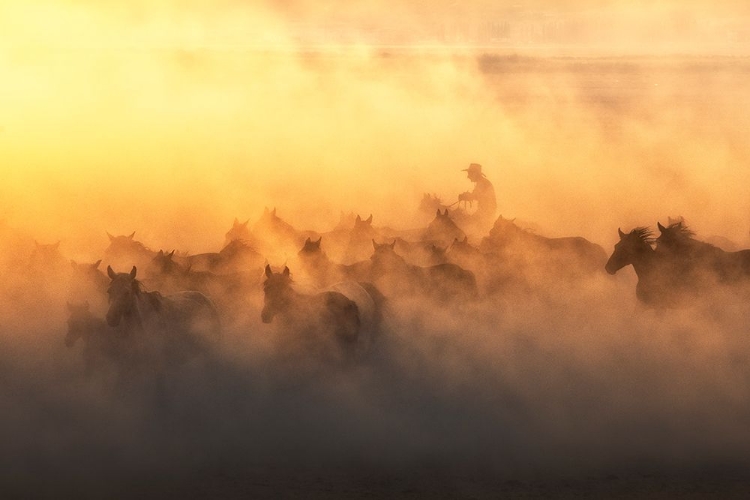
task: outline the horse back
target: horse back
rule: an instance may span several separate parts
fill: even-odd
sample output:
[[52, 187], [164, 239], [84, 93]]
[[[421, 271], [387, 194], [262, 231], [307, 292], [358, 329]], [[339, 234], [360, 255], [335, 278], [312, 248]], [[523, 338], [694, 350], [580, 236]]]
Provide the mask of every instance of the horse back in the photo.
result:
[[167, 316], [168, 321], [177, 326], [184, 326], [188, 332], [209, 337], [217, 337], [222, 333], [217, 309], [213, 301], [201, 292], [193, 291], [184, 291], [171, 294], [161, 299], [163, 304], [162, 308]]
[[376, 306], [375, 299], [362, 284], [354, 281], [343, 281], [330, 286], [327, 290], [338, 292], [351, 301], [356, 305], [360, 320], [360, 323], [364, 326], [370, 326], [376, 322]]
[[421, 268], [425, 279], [425, 284], [429, 289], [442, 291], [444, 295], [452, 296], [455, 295], [464, 295], [470, 297], [476, 297], [478, 294], [478, 289], [474, 273], [450, 262], [425, 268]]

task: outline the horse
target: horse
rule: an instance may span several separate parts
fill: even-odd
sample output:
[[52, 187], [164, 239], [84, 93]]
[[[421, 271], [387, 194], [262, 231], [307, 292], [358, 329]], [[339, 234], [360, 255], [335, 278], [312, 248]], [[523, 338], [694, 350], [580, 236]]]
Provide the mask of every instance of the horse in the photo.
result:
[[262, 216], [254, 225], [252, 229], [252, 233], [258, 240], [258, 250], [263, 254], [267, 256], [284, 256], [287, 251], [292, 252], [296, 250], [302, 243], [306, 237], [317, 237], [317, 233], [310, 231], [298, 231], [292, 226], [277, 216], [277, 209], [270, 210], [266, 207]]
[[656, 251], [674, 258], [682, 273], [689, 273], [695, 280], [706, 277], [711, 278], [723, 284], [731, 284], [750, 280], [750, 249], [728, 252], [707, 242], [699, 241], [694, 238], [694, 232], [685, 225], [684, 221], [680, 220], [665, 227], [659, 223], [656, 223], [661, 235], [656, 239]]
[[375, 238], [380, 238], [382, 234], [372, 225], [373, 219], [372, 213], [367, 219], [362, 219], [358, 214], [355, 220], [354, 226], [350, 233], [342, 259], [345, 264], [349, 264], [360, 261], [367, 258], [371, 254], [370, 241]]
[[53, 244], [41, 244], [34, 240], [35, 246], [29, 258], [29, 271], [33, 273], [60, 273], [65, 267], [65, 259], [60, 250], [60, 241]]
[[456, 224], [449, 214], [446, 208], [443, 212], [437, 210], [435, 217], [430, 223], [422, 236], [422, 240], [432, 242], [439, 245], [448, 246], [453, 241], [457, 239], [462, 239], [466, 237], [466, 233]]
[[142, 243], [134, 239], [135, 232], [127, 235], [114, 236], [107, 232], [110, 243], [104, 253], [104, 260], [108, 265], [115, 266], [127, 266], [131, 265], [144, 266], [150, 262], [156, 254], [156, 252], [148, 248]]
[[445, 210], [446, 211], [451, 207], [444, 204], [440, 198], [436, 194], [424, 193], [422, 198], [420, 201], [418, 208], [419, 213], [423, 215], [424, 217], [428, 217], [437, 211]]
[[190, 255], [180, 258], [186, 267], [198, 271], [209, 271], [215, 273], [225, 273], [242, 271], [252, 268], [256, 268], [260, 269], [264, 261], [262, 255], [253, 249], [246, 240], [238, 239], [234, 239], [229, 242], [219, 252]]
[[66, 347], [73, 348], [78, 340], [82, 340], [84, 345], [82, 354], [84, 363], [84, 375], [91, 376], [94, 372], [105, 371], [108, 367], [118, 369], [125, 353], [123, 341], [114, 329], [109, 327], [103, 319], [95, 316], [91, 313], [89, 303], [73, 304], [68, 301], [67, 306], [69, 313], [69, 317], [67, 321], [68, 330], [64, 340]]
[[282, 326], [287, 332], [294, 333], [304, 332], [309, 347], [320, 352], [329, 354], [330, 345], [328, 341], [332, 341], [341, 348], [341, 352], [345, 357], [359, 349], [366, 348], [376, 330], [379, 316], [375, 298], [359, 283], [352, 281], [340, 282], [324, 289], [313, 293], [304, 293], [295, 289], [289, 268], [285, 266], [282, 272], [275, 273], [268, 264], [265, 268], [265, 280], [263, 284], [264, 298], [264, 306], [261, 312], [261, 320], [268, 325], [278, 316], [283, 318]]
[[448, 261], [446, 253], [448, 246], [440, 246], [434, 242], [426, 241], [411, 242], [397, 236], [394, 240], [395, 245], [394, 250], [406, 260], [410, 264], [421, 266], [430, 266], [444, 263]]
[[653, 247], [655, 240], [651, 231], [645, 227], [637, 227], [627, 234], [618, 229], [619, 240], [615, 245], [614, 249], [605, 266], [607, 273], [613, 275], [627, 265], [632, 265], [637, 276], [636, 298], [645, 305], [656, 308], [672, 308], [688, 305], [705, 296], [707, 289], [703, 286], [705, 282], [694, 280], [681, 263], [668, 253], [656, 251]]
[[596, 274], [601, 271], [607, 260], [607, 255], [602, 247], [581, 237], [572, 237], [550, 238], [538, 235], [517, 226], [513, 221], [500, 216], [496, 221], [488, 236], [482, 239], [480, 250], [486, 254], [494, 254], [500, 259], [511, 264], [522, 272], [539, 270], [567, 277], [577, 277]]
[[[223, 306], [237, 305], [237, 301], [243, 301], [248, 292], [255, 289], [260, 275], [260, 267], [256, 272], [250, 271], [219, 274], [208, 271], [194, 271], [190, 264], [184, 266], [175, 259], [175, 252], [165, 252], [160, 250], [150, 263], [146, 273], [153, 286], [163, 292], [171, 293], [183, 291], [194, 291], [202, 293]], [[243, 245], [239, 241], [229, 245]]]
[[117, 273], [108, 265], [107, 272], [111, 281], [107, 291], [109, 306], [106, 316], [107, 324], [111, 327], [122, 326], [124, 334], [134, 338], [149, 355], [156, 357], [158, 362], [182, 362], [198, 355], [206, 354], [219, 339], [221, 334], [220, 320], [214, 303], [202, 293], [193, 291], [180, 292], [164, 296], [158, 292], [147, 292], [136, 278], [137, 272], [135, 265], [129, 273]]
[[106, 310], [106, 290], [109, 285], [109, 279], [99, 268], [102, 261], [101, 259], [93, 263], [79, 263], [74, 260], [70, 261], [72, 272], [69, 288], [68, 299], [77, 302], [95, 302], [97, 306], [96, 310]]
[[224, 246], [226, 246], [233, 242], [238, 240], [243, 241], [249, 241], [252, 239], [252, 235], [248, 226], [250, 219], [249, 219], [242, 223], [235, 217], [232, 228], [229, 229], [225, 235], [225, 242]]
[[396, 242], [380, 244], [372, 240], [373, 252], [369, 271], [371, 281], [383, 287], [387, 294], [402, 297], [417, 294], [424, 295], [442, 302], [457, 300], [475, 299], [478, 295], [478, 290], [475, 275], [470, 271], [466, 270], [455, 264], [447, 263], [424, 267], [409, 264], [402, 256], [396, 253], [395, 248]]

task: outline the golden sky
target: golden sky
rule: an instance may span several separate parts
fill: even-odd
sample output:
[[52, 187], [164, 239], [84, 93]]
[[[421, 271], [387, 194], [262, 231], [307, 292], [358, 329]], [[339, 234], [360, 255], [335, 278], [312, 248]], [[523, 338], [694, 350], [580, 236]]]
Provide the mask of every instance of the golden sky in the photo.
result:
[[[45, 240], [61, 240], [72, 249], [104, 244], [104, 231], [139, 234], [150, 245], [198, 250], [216, 247], [234, 217], [257, 219], [264, 206], [275, 206], [293, 225], [326, 229], [342, 210], [374, 213], [376, 223], [403, 224], [425, 191], [434, 192], [448, 200], [471, 187], [459, 169], [478, 161], [496, 185], [501, 213], [537, 222], [551, 234], [581, 234], [605, 245], [616, 236], [616, 227], [649, 224], [681, 213], [701, 231], [723, 233], [743, 242], [750, 227], [747, 191], [747, 62], [743, 57], [748, 34], [740, 29], [749, 9], [744, 3], [676, 2], [535, 2], [507, 8], [494, 2], [317, 2], [177, 2], [1, 1], [0, 6], [0, 191], [0, 216]], [[510, 27], [491, 36], [481, 29], [487, 8]], [[588, 53], [598, 59], [543, 58], [550, 55], [585, 57]], [[389, 44], [396, 39], [412, 48], [394, 50]]]

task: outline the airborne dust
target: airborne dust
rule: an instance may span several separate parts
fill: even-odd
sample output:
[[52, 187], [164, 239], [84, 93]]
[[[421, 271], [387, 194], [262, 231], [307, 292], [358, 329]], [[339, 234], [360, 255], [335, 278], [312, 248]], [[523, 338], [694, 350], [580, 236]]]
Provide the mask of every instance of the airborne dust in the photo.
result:
[[[440, 307], [418, 296], [390, 301], [381, 335], [357, 364], [328, 363], [293, 346], [296, 339], [261, 321], [263, 272], [253, 267], [254, 285], [221, 305], [224, 338], [209, 359], [175, 368], [165, 380], [166, 399], [148, 376], [121, 387], [110, 370], [93, 377], [84, 375], [81, 344], [65, 347], [72, 261], [89, 264], [104, 258], [110, 235], [131, 235], [150, 249], [189, 254], [219, 251], [235, 217], [252, 227], [268, 207], [296, 229], [327, 235], [345, 214], [373, 215], [373, 226], [393, 232], [425, 227], [432, 218], [417, 211], [424, 193], [436, 193], [447, 206], [471, 186], [461, 169], [477, 161], [496, 187], [499, 214], [545, 237], [582, 236], [611, 252], [618, 232], [683, 215], [700, 239], [750, 247], [750, 169], [747, 33], [730, 20], [750, 16], [744, 4], [714, 7], [705, 2], [632, 8], [615, 1], [595, 12], [582, 5], [533, 7], [557, 20], [553, 38], [515, 28], [534, 16], [510, 9], [497, 14], [511, 22], [492, 36], [470, 29], [486, 7], [481, 2], [456, 14], [446, 1], [426, 16], [419, 2], [408, 8], [377, 2], [328, 7], [328, 18], [306, 2], [268, 2], [252, 9], [241, 2], [204, 3], [148, 2], [99, 4], [69, 1], [0, 4], [0, 319], [0, 478], [9, 492], [100, 494], [116, 484], [137, 495], [139, 483], [163, 485], [222, 482], [215, 477], [284, 477], [287, 470], [387, 471], [400, 477], [437, 470], [493, 478], [568, 477], [743, 466], [750, 449], [748, 306], [735, 296], [711, 305], [661, 312], [645, 309], [635, 298], [632, 268], [568, 282], [524, 268], [526, 287], [482, 293], [478, 299]], [[275, 249], [263, 255], [276, 270], [287, 264], [302, 282], [295, 248]], [[60, 245], [39, 261], [39, 245]], [[344, 255], [344, 248], [327, 248], [331, 258]]]

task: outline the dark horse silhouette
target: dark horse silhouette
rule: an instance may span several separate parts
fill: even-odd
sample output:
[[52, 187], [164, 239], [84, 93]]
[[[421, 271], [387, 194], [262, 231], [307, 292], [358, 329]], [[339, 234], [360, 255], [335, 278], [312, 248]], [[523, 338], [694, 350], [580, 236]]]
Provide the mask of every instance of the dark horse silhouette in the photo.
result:
[[437, 210], [435, 217], [428, 226], [422, 236], [422, 240], [435, 243], [437, 245], [446, 247], [456, 240], [461, 240], [466, 237], [465, 233], [454, 221], [451, 217], [447, 209], [442, 212]]
[[375, 301], [368, 291], [358, 283], [353, 281], [341, 282], [314, 293], [302, 293], [295, 288], [289, 268], [285, 266], [283, 271], [278, 273], [273, 272], [269, 265], [265, 267], [266, 280], [263, 285], [264, 295], [264, 306], [261, 313], [261, 318], [264, 323], [271, 323], [277, 315], [283, 318], [282, 326], [293, 333], [302, 331], [314, 350], [333, 338], [346, 352], [368, 344], [375, 332], [379, 315]]
[[715, 280], [723, 284], [732, 284], [742, 282], [750, 279], [750, 250], [743, 250], [728, 252], [709, 243], [694, 239], [694, 233], [680, 220], [665, 227], [657, 223], [658, 228], [661, 234], [656, 240], [656, 252], [672, 259], [679, 272], [690, 276], [692, 280], [704, 279]]
[[605, 270], [612, 275], [627, 265], [632, 265], [638, 278], [638, 282], [636, 286], [636, 297], [645, 304], [652, 306], [672, 306], [677, 303], [675, 286], [677, 283], [673, 274], [666, 264], [666, 259], [656, 253], [653, 247], [654, 240], [652, 232], [647, 227], [637, 227], [627, 234], [618, 229], [620, 241], [615, 244], [614, 250], [605, 266]]
[[156, 252], [150, 249], [140, 242], [134, 239], [135, 231], [129, 235], [124, 235], [114, 236], [107, 232], [110, 244], [105, 251], [104, 258], [105, 263], [115, 266], [129, 266], [133, 265], [140, 266], [147, 265], [156, 254]]
[[[676, 247], [669, 249], [663, 248], [672, 244], [668, 239], [662, 240], [660, 249], [653, 249], [654, 239], [652, 234], [646, 227], [639, 227], [626, 234], [618, 229], [620, 240], [616, 245], [605, 267], [606, 271], [611, 274], [628, 265], [632, 265], [638, 278], [636, 289], [636, 297], [646, 305], [659, 308], [687, 306], [710, 299], [718, 289], [717, 285], [721, 285], [722, 275], [715, 273], [715, 261], [710, 258], [706, 267], [701, 264], [702, 260]], [[696, 251], [698, 256], [705, 252], [713, 254], [714, 250], [704, 248]], [[682, 233], [686, 228], [673, 228]], [[685, 233], [677, 238], [687, 237]]]
[[390, 244], [379, 244], [373, 240], [372, 243], [374, 250], [370, 260], [371, 262], [369, 272], [370, 280], [376, 284], [382, 286], [387, 296], [406, 296], [418, 294], [442, 301], [475, 299], [478, 295], [478, 290], [475, 276], [472, 272], [466, 270], [455, 264], [446, 263], [425, 267], [412, 265], [406, 262], [404, 258], [395, 252], [395, 241]]
[[182, 360], [206, 352], [219, 338], [221, 330], [218, 314], [213, 302], [201, 293], [192, 291], [180, 292], [165, 296], [158, 292], [146, 292], [136, 277], [137, 269], [134, 265], [130, 273], [115, 273], [111, 267], [106, 268], [111, 281], [107, 292], [110, 304], [106, 316], [107, 325], [116, 327], [123, 323], [123, 333], [136, 338], [148, 352], [164, 360]]

